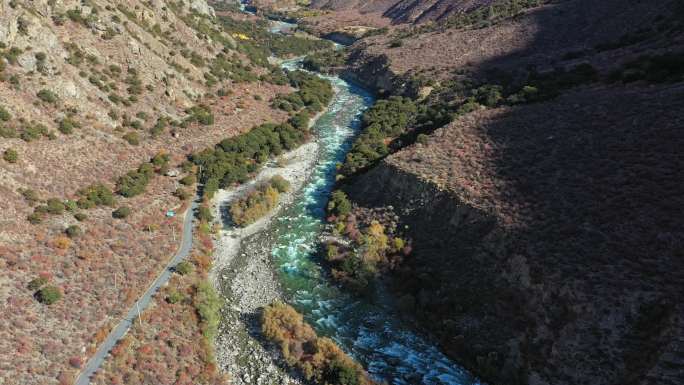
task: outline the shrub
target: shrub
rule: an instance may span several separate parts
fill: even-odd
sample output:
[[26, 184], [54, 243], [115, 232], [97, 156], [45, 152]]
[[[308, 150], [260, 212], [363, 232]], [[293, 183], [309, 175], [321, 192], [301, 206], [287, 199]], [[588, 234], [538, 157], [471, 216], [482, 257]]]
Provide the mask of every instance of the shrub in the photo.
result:
[[59, 99], [57, 95], [53, 92], [44, 88], [37, 93], [37, 97], [44, 102], [51, 104], [55, 104], [57, 103]]
[[201, 205], [198, 209], [196, 216], [200, 221], [207, 222], [211, 222], [214, 220], [213, 216], [209, 207], [205, 205]]
[[387, 99], [378, 101], [364, 113], [362, 120], [363, 128], [361, 135], [356, 139], [340, 171], [344, 175], [351, 175], [362, 169], [366, 168], [374, 162], [388, 154], [389, 150], [386, 144], [388, 138], [396, 137], [405, 133], [411, 124], [415, 122], [418, 111], [416, 104], [409, 98], [394, 96]]
[[69, 238], [75, 238], [81, 235], [82, 231], [80, 227], [76, 225], [70, 225], [65, 231], [65, 232]]
[[202, 281], [197, 285], [194, 300], [194, 304], [201, 321], [200, 327], [205, 338], [212, 340], [215, 336], [218, 330], [218, 326], [220, 319], [220, 313], [221, 301], [219, 297], [211, 284], [206, 281]]
[[36, 297], [38, 300], [40, 302], [47, 305], [51, 305], [62, 299], [62, 294], [58, 287], [52, 286], [45, 286], [36, 292]]
[[49, 136], [48, 128], [42, 124], [32, 123], [25, 125], [21, 134], [21, 138], [26, 141], [29, 142], [33, 140], [37, 139], [42, 136]]
[[48, 283], [48, 279], [44, 277], [39, 277], [30, 281], [27, 286], [29, 290], [33, 290], [34, 291], [39, 289], [43, 286]]
[[184, 201], [190, 198], [191, 194], [187, 190], [182, 188], [178, 188], [174, 193], [174, 195], [182, 201]]
[[84, 189], [79, 190], [78, 194], [81, 198], [77, 202], [78, 207], [85, 209], [103, 205], [110, 206], [114, 206], [114, 197], [112, 192], [109, 188], [99, 182]]
[[138, 133], [134, 131], [133, 131], [126, 133], [122, 138], [127, 141], [130, 145], [139, 145], [140, 143], [140, 137]]
[[51, 214], [58, 215], [62, 214], [66, 208], [65, 204], [60, 200], [56, 198], [51, 198], [47, 200], [47, 212]]
[[426, 135], [421, 133], [417, 136], [416, 141], [421, 144], [426, 145], [428, 144], [428, 139], [430, 138]]
[[74, 128], [79, 127], [79, 124], [70, 118], [63, 118], [59, 123], [58, 130], [64, 134], [68, 135], [72, 133], [73, 133]]
[[159, 168], [161, 168], [167, 165], [170, 160], [170, 155], [164, 152], [159, 152], [151, 159], [151, 163], [155, 166]]
[[3, 159], [8, 162], [11, 163], [16, 163], [18, 160], [18, 155], [17, 151], [11, 148], [4, 150], [3, 157]]
[[28, 222], [35, 225], [41, 223], [44, 217], [44, 215], [38, 212], [35, 212], [34, 210], [34, 212], [28, 215], [27, 218]]
[[187, 122], [197, 122], [203, 125], [212, 125], [214, 122], [214, 116], [211, 110], [208, 106], [204, 105], [199, 105], [190, 108], [185, 111], [190, 115], [186, 119]]
[[237, 200], [231, 204], [230, 209], [231, 218], [236, 225], [243, 227], [253, 223], [265, 215], [275, 207], [279, 198], [278, 190], [270, 185], [264, 185], [255, 190], [248, 193], [246, 197]]
[[185, 275], [190, 274], [194, 270], [193, 266], [190, 262], [186, 261], [181, 261], [183, 262], [178, 263], [175, 268], [174, 271], [181, 275]]
[[80, 222], [81, 222], [87, 219], [87, 215], [81, 212], [79, 212], [74, 214], [74, 218]]
[[53, 240], [53, 244], [56, 248], [64, 250], [69, 248], [71, 244], [71, 240], [70, 239], [66, 237], [60, 236], [61, 237], [57, 237]]
[[274, 188], [280, 193], [282, 193], [286, 192], [290, 189], [290, 185], [289, 181], [288, 181], [280, 175], [274, 175], [270, 180], [270, 185]]
[[296, 114], [291, 118], [287, 121], [296, 129], [304, 131], [308, 130], [311, 119], [310, 115], [307, 111], [303, 111]]
[[333, 92], [331, 84], [326, 80], [315, 75], [300, 71], [294, 71], [287, 74], [288, 79], [291, 85], [298, 88], [297, 92], [287, 95], [279, 94], [274, 98], [272, 103], [273, 107], [288, 111], [299, 111], [305, 108], [312, 112], [319, 112], [329, 103], [332, 98]]
[[20, 189], [19, 191], [23, 198], [31, 205], [32, 205], [40, 199], [38, 195], [34, 190], [30, 189]]
[[304, 322], [302, 315], [290, 306], [282, 303], [276, 302], [264, 308], [261, 319], [262, 333], [268, 339], [280, 345], [283, 356], [289, 365], [299, 368], [303, 373], [305, 378], [313, 383], [321, 383], [335, 385], [366, 385], [373, 384], [361, 366], [355, 362], [347, 355], [329, 338], [319, 338], [311, 326]]
[[188, 186], [194, 185], [196, 183], [196, 179], [194, 175], [191, 174], [184, 177], [179, 181], [182, 184]]
[[4, 107], [0, 106], [0, 121], [4, 121], [6, 122], [10, 120], [11, 120], [12, 116], [11, 115]]
[[112, 217], [115, 218], [119, 219], [123, 219], [129, 216], [131, 212], [130, 208], [126, 206], [121, 206], [112, 212]]
[[0, 125], [0, 137], [5, 138], [13, 138], [17, 137], [17, 132], [15, 128], [13, 127], [8, 127], [1, 124]]
[[132, 197], [140, 194], [144, 192], [154, 172], [151, 163], [143, 163], [137, 170], [128, 172], [127, 174], [119, 178], [116, 183], [117, 193], [125, 197]]
[[331, 198], [327, 205], [328, 212], [337, 216], [344, 216], [350, 213], [352, 208], [352, 205], [347, 196], [344, 192], [340, 190], [336, 190], [331, 194]]
[[334, 360], [329, 366], [326, 372], [325, 376], [327, 381], [332, 384], [347, 385], [358, 385], [360, 382], [360, 375], [356, 368], [344, 362], [339, 360]]
[[502, 95], [503, 87], [496, 85], [484, 85], [472, 91], [473, 95], [478, 102], [483, 105], [489, 107], [493, 107], [497, 106], [502, 99]]
[[176, 290], [171, 290], [166, 298], [166, 301], [171, 304], [174, 304], [182, 301], [184, 298], [183, 294], [179, 292]]

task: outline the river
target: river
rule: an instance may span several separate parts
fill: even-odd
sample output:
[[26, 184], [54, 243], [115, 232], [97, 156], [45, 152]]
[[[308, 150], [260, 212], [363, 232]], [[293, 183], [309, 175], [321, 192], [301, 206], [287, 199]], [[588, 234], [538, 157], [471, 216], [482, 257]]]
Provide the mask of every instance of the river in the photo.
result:
[[[377, 301], [356, 297], [342, 290], [329, 281], [315, 254], [319, 236], [324, 226], [325, 204], [334, 185], [337, 163], [342, 161], [359, 129], [361, 114], [375, 102], [373, 96], [367, 91], [336, 76], [322, 76], [329, 80], [335, 88], [335, 95], [328, 109], [316, 122], [312, 128], [318, 147], [317, 159], [312, 173], [292, 203], [275, 217], [266, 231], [274, 236], [268, 246], [280, 288], [286, 300], [305, 316], [319, 334], [331, 337], [347, 352], [363, 364], [374, 378], [392, 384], [425, 384], [474, 385], [480, 383], [466, 371], [439, 351], [436, 345], [415, 333], [400, 321], [400, 317], [390, 308]], [[299, 68], [301, 60], [291, 60], [283, 63], [285, 69]], [[273, 22], [272, 31], [279, 32], [282, 26], [293, 27], [282, 22]]]

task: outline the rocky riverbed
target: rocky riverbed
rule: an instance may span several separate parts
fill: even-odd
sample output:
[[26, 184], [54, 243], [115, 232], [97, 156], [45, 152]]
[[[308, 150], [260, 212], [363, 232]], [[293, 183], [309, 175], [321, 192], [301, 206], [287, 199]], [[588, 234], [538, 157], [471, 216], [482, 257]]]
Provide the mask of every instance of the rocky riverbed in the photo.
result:
[[[223, 370], [232, 375], [232, 384], [295, 384], [301, 382], [296, 375], [288, 371], [275, 348], [269, 346], [260, 336], [259, 309], [264, 306], [282, 297], [271, 256], [276, 234], [270, 228], [271, 220], [285, 207], [292, 203], [311, 173], [318, 155], [318, 143], [310, 142], [293, 151], [283, 155], [279, 161], [270, 163], [250, 182], [230, 190], [220, 190], [214, 197], [213, 208], [216, 219], [222, 229], [214, 239], [215, 246], [214, 265], [211, 274], [212, 281], [226, 303], [223, 310], [220, 332], [215, 342], [217, 362]], [[233, 227], [227, 212], [231, 202], [258, 184], [267, 181], [274, 175], [281, 175], [291, 183], [291, 190], [281, 195], [278, 206], [267, 216], [244, 228]]]

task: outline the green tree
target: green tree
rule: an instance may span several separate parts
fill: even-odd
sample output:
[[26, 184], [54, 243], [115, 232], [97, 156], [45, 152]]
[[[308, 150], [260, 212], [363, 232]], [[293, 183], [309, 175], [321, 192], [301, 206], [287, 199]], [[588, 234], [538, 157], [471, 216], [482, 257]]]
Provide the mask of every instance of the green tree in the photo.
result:
[[330, 201], [328, 203], [328, 211], [333, 214], [337, 216], [345, 216], [351, 212], [352, 206], [347, 196], [342, 190], [337, 190], [332, 193]]

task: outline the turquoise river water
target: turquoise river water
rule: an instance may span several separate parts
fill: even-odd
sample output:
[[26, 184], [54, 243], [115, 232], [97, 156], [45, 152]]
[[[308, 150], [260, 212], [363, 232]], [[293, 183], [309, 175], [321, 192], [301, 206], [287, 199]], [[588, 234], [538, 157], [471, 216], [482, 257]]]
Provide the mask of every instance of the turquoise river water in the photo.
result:
[[[461, 385], [480, 384], [470, 374], [439, 351], [435, 345], [417, 335], [408, 327], [402, 324], [398, 316], [381, 304], [356, 297], [347, 293], [329, 282], [317, 261], [315, 253], [320, 233], [324, 225], [324, 209], [330, 192], [334, 184], [337, 163], [343, 160], [360, 125], [360, 116], [375, 100], [369, 92], [336, 76], [324, 76], [333, 84], [336, 91], [335, 96], [327, 112], [322, 115], [312, 128], [320, 144], [318, 159], [312, 175], [295, 201], [276, 218], [272, 225], [278, 238], [272, 252], [282, 288], [288, 301], [299, 310], [318, 332], [334, 339], [347, 352], [360, 361], [374, 378], [392, 384], [457, 384]], [[294, 60], [283, 63], [284, 68], [295, 69], [300, 63]]]

